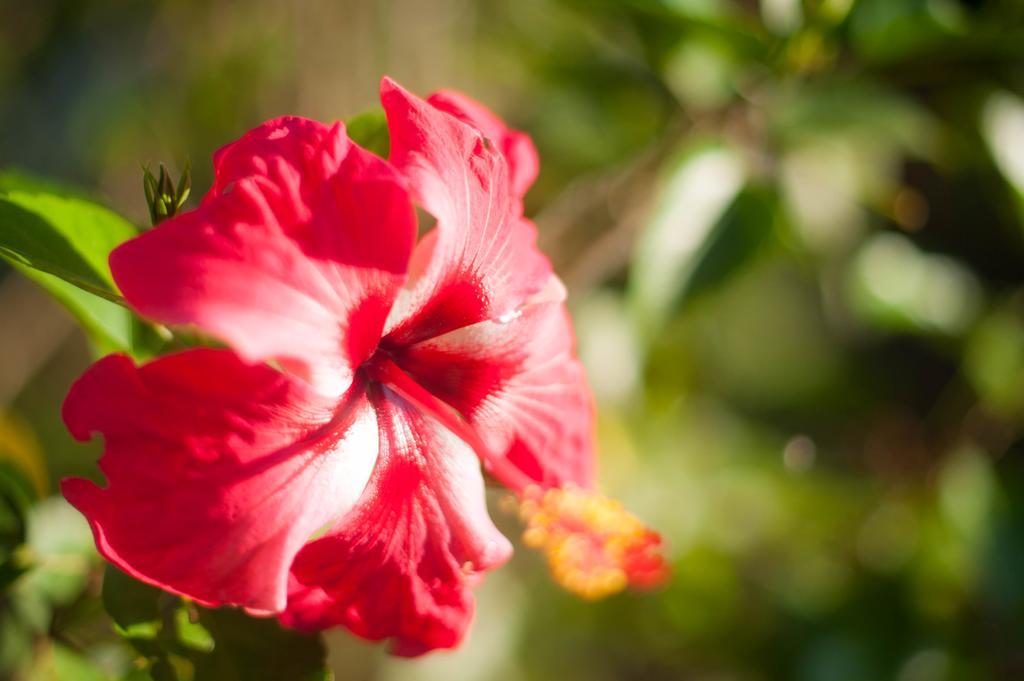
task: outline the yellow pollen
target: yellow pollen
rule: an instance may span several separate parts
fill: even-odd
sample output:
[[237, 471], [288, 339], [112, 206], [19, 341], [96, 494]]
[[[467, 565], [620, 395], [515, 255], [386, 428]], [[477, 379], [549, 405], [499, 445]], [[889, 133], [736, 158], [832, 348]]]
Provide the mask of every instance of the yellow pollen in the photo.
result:
[[667, 565], [660, 551], [660, 537], [622, 507], [619, 502], [592, 491], [573, 486], [544, 490], [533, 488], [524, 491], [517, 512], [525, 527], [522, 539], [526, 545], [544, 552], [555, 580], [567, 590], [585, 599], [596, 600], [621, 591], [628, 586], [651, 587], [661, 583], [667, 575]]

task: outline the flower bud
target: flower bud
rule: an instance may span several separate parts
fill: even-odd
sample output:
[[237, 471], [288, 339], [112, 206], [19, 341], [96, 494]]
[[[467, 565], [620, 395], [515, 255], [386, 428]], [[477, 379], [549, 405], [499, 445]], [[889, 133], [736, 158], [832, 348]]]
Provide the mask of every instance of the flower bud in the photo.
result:
[[161, 222], [179, 213], [190, 193], [191, 183], [190, 165], [187, 163], [176, 185], [172, 182], [170, 174], [164, 164], [160, 162], [159, 169], [159, 176], [154, 176], [147, 165], [143, 167], [143, 178], [144, 190], [151, 219], [151, 223], [154, 227]]

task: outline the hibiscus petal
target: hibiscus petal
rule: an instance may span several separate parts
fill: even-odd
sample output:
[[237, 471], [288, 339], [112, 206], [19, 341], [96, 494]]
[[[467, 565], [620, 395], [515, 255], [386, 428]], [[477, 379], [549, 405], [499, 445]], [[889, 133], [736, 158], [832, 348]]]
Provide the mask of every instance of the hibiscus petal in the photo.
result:
[[340, 624], [370, 640], [392, 639], [394, 653], [413, 656], [437, 648], [449, 648], [459, 644], [472, 618], [474, 603], [470, 588], [484, 571], [505, 562], [512, 550], [508, 542], [493, 525], [487, 513], [479, 464], [471, 448], [400, 396], [386, 388], [375, 388], [372, 398], [380, 427], [380, 452], [376, 469], [356, 509], [327, 535], [307, 545], [297, 556], [293, 569], [293, 586], [282, 622], [303, 629], [320, 629]]
[[111, 269], [128, 302], [145, 315], [169, 324], [193, 324], [228, 344], [250, 362], [272, 359], [314, 383], [326, 394], [340, 395], [352, 380], [354, 368], [372, 353], [405, 273], [415, 235], [415, 213], [399, 178], [386, 162], [348, 142], [340, 125], [330, 129], [302, 119], [285, 119], [274, 128], [269, 123], [216, 155], [218, 178], [202, 207], [170, 220], [113, 251]]
[[214, 180], [210, 190], [204, 198], [204, 204], [229, 191], [234, 183], [248, 178], [266, 177], [268, 193], [277, 190], [281, 208], [304, 205], [308, 202], [302, 191], [315, 190], [316, 186], [334, 174], [348, 151], [349, 141], [335, 129], [317, 121], [293, 116], [287, 116], [270, 120], [244, 134], [241, 138], [220, 148], [213, 156]]
[[511, 185], [515, 195], [520, 201], [539, 174], [539, 159], [537, 151], [530, 137], [523, 132], [511, 129], [495, 114], [486, 107], [461, 93], [449, 90], [434, 92], [427, 100], [434, 107], [450, 114], [477, 129], [499, 149], [507, 161]]
[[88, 518], [101, 554], [137, 578], [210, 605], [232, 604], [258, 611], [281, 611], [285, 608], [289, 567], [302, 545], [320, 529], [342, 516], [356, 502], [369, 479], [377, 454], [376, 419], [360, 385], [340, 405], [313, 392], [305, 383], [264, 365], [248, 366], [226, 350], [199, 349], [164, 357], [137, 368], [126, 356], [109, 356], [93, 365], [71, 389], [62, 415], [75, 438], [85, 441], [94, 433], [102, 433], [107, 444], [100, 465], [108, 481], [105, 488], [80, 478], [62, 482], [63, 495]]
[[394, 355], [395, 362], [426, 390], [456, 409], [476, 429], [487, 448], [482, 454], [490, 471], [508, 486], [521, 491], [525, 482], [550, 487], [571, 483], [587, 489], [594, 484], [593, 406], [582, 367], [574, 355], [574, 340], [567, 312], [562, 302], [542, 299], [504, 320], [477, 323], [402, 349]]
[[414, 253], [413, 262], [426, 263], [399, 299], [388, 323], [388, 343], [399, 346], [512, 312], [545, 286], [551, 272], [550, 263], [536, 248], [534, 231], [521, 219], [518, 201], [511, 192], [506, 158], [474, 128], [409, 93], [389, 79], [383, 79], [380, 96], [387, 115], [391, 140], [391, 161], [406, 178], [414, 198], [437, 219], [435, 234], [422, 240], [416, 250], [426, 249], [428, 254]]

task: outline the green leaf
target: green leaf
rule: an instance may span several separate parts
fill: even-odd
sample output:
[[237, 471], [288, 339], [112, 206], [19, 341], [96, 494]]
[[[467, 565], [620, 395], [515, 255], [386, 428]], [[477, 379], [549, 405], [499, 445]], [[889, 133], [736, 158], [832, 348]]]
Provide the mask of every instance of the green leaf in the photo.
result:
[[0, 588], [4, 588], [25, 572], [28, 568], [27, 562], [21, 559], [16, 551], [27, 539], [27, 516], [35, 495], [31, 482], [25, 474], [10, 462], [0, 460]]
[[140, 359], [151, 356], [160, 343], [153, 328], [143, 322], [122, 305], [107, 264], [108, 253], [116, 246], [137, 234], [136, 228], [119, 216], [79, 195], [75, 191], [25, 175], [9, 172], [0, 174], [0, 255], [6, 257], [20, 271], [45, 289], [67, 308], [83, 327], [99, 354], [126, 352]]
[[126, 630], [136, 625], [152, 622], [157, 623], [160, 619], [160, 611], [158, 601], [163, 592], [159, 589], [135, 579], [112, 565], [107, 563], [104, 573], [102, 589], [102, 598], [105, 609], [117, 625]]
[[151, 671], [155, 678], [168, 666], [168, 655], [188, 657], [209, 652], [213, 647], [213, 642], [208, 631], [200, 624], [191, 620], [190, 611], [195, 612], [195, 608], [178, 597], [135, 579], [112, 565], [108, 564], [105, 569], [102, 592], [102, 599], [105, 608], [117, 626], [118, 633], [124, 638], [142, 655], [150, 659], [152, 663]]
[[149, 672], [153, 678], [174, 678], [171, 660], [184, 658], [193, 662], [196, 668], [195, 681], [220, 681], [274, 679], [321, 680], [330, 678], [325, 663], [325, 650], [319, 639], [283, 629], [275, 620], [252, 618], [237, 610], [197, 608], [179, 598], [137, 580], [109, 564], [105, 572], [102, 593], [104, 605], [122, 635], [149, 661]]
[[707, 242], [721, 217], [742, 187], [745, 179], [745, 171], [740, 154], [716, 140], [687, 145], [666, 164], [658, 183], [651, 213], [639, 237], [631, 266], [629, 287], [631, 304], [643, 330], [654, 333], [658, 330], [698, 263]]
[[4, 192], [0, 199], [0, 255], [17, 264], [54, 275], [86, 291], [115, 302], [121, 301], [107, 265], [107, 257], [113, 248], [138, 233], [133, 225], [111, 211], [77, 197], [14, 189]]
[[378, 108], [369, 110], [356, 115], [346, 121], [346, 125], [348, 136], [359, 145], [383, 158], [387, 158], [390, 146], [389, 136], [386, 118], [383, 110]]
[[0, 591], [15, 581], [31, 567], [31, 561], [23, 545], [28, 539], [30, 509], [46, 491], [46, 470], [36, 443], [27, 429], [11, 417], [0, 413]]
[[153, 355], [162, 341], [151, 326], [143, 322], [126, 307], [86, 291], [58, 277], [27, 267], [15, 265], [18, 270], [44, 288], [68, 310], [82, 326], [98, 355], [114, 352], [124, 352], [143, 360]]
[[207, 610], [202, 608], [199, 621], [213, 634], [215, 645], [213, 652], [197, 659], [195, 681], [276, 681], [281, 678], [296, 681], [327, 681], [333, 677], [325, 663], [326, 651], [321, 638], [283, 629], [275, 619], [253, 618], [238, 610], [226, 609]]
[[722, 283], [751, 260], [774, 235], [777, 218], [779, 214], [777, 196], [771, 189], [755, 186], [748, 186], [739, 193], [716, 224], [702, 246], [684, 285], [678, 293], [677, 304], [686, 304], [698, 296]]
[[[12, 547], [24, 542], [26, 538], [26, 517], [30, 507], [37, 498], [31, 482], [27, 475], [12, 463], [7, 461], [0, 461], [0, 551], [5, 547]], [[9, 510], [10, 516], [4, 513]]]
[[867, 61], [890, 62], [944, 51], [951, 52], [957, 44], [956, 38], [965, 34], [967, 15], [956, 3], [949, 0], [934, 0], [930, 2], [922, 2], [918, 0], [860, 0], [851, 11], [849, 26], [851, 44]]

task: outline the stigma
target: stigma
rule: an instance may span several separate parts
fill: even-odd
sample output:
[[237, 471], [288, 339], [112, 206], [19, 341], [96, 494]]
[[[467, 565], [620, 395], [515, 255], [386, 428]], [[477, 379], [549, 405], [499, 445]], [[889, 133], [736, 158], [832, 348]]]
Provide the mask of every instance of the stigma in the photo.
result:
[[526, 545], [543, 552], [554, 578], [566, 590], [587, 600], [597, 600], [619, 592], [628, 587], [646, 589], [658, 586], [667, 579], [669, 570], [661, 549], [661, 537], [623, 507], [621, 503], [594, 491], [569, 485], [545, 490], [535, 487], [525, 490], [520, 500], [518, 514], [524, 525], [523, 540]]

